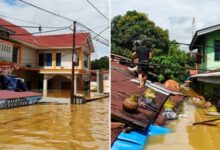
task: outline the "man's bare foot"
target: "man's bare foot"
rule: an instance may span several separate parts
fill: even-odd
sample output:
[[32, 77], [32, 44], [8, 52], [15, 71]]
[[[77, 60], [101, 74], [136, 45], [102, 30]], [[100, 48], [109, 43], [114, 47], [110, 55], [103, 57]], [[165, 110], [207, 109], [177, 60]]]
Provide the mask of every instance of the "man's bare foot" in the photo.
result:
[[144, 86], [143, 85], [139, 85], [138, 88], [144, 88]]

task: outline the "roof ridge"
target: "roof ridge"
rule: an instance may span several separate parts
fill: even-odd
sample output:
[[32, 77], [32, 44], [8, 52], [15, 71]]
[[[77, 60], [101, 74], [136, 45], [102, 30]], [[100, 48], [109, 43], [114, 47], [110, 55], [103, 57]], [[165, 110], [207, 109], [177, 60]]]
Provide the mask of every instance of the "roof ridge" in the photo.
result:
[[[15, 27], [18, 28], [19, 28], [19, 29], [24, 31], [33, 36], [30, 32], [23, 28], [18, 25], [17, 25], [6, 20], [0, 17], [0, 20], [4, 21], [6, 24], [0, 25], [1, 26], [8, 29], [14, 31], [15, 32], [17, 32], [12, 29], [10, 29]], [[10, 27], [7, 27], [8, 24], [9, 26], [10, 24], [11, 28]], [[18, 34], [22, 34], [24, 33], [20, 33]], [[25, 32], [25, 34], [26, 34], [26, 33]]]

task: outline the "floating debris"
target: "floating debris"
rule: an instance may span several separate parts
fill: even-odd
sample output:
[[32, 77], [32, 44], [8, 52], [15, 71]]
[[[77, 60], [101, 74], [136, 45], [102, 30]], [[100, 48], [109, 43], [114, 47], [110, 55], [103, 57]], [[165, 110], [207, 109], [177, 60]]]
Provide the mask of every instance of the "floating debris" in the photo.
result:
[[163, 116], [165, 116], [167, 120], [173, 120], [178, 119], [178, 117], [177, 113], [170, 109], [165, 109], [163, 113]]

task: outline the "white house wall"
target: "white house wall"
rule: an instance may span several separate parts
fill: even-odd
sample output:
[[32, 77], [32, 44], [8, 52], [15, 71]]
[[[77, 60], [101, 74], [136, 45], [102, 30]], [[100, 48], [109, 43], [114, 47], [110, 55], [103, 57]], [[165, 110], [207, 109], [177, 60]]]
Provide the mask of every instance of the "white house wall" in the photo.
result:
[[[72, 49], [67, 49], [63, 50], [56, 50], [56, 53], [61, 53], [61, 66], [58, 66], [55, 68], [59, 69], [57, 68], [70, 69], [72, 68], [72, 62], [71, 64], [72, 56]], [[51, 53], [52, 55], [53, 51], [52, 49], [50, 50], [39, 50], [39, 54], [42, 53]], [[48, 69], [52, 68], [52, 66], [45, 66], [42, 68]], [[37, 57], [39, 57], [38, 55]]]
[[31, 65], [32, 67], [36, 67], [37, 65], [37, 61], [36, 57], [37, 53], [36, 49], [28, 48], [30, 47], [23, 46], [22, 49], [21, 64], [23, 66]]
[[71, 69], [72, 67], [72, 62], [71, 64], [72, 56], [72, 50], [63, 50], [61, 54], [61, 66], [66, 69]]

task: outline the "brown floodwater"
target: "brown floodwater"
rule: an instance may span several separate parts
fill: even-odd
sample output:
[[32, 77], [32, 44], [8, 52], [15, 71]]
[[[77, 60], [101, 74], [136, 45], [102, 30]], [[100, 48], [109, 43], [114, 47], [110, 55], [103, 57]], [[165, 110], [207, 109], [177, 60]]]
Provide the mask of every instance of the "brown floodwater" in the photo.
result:
[[16, 108], [12, 109], [0, 110], [0, 150], [103, 150], [108, 149], [109, 145], [109, 102], [108, 98], [104, 98], [96, 101], [91, 102], [81, 105], [69, 105], [50, 103], [39, 103], [35, 105], [23, 107]]
[[[195, 107], [192, 103], [190, 98], [185, 100], [184, 109], [184, 114], [188, 116], [185, 118], [181, 118], [177, 120], [168, 122], [166, 126], [174, 131], [170, 134], [151, 137], [150, 136], [145, 147], [145, 150], [155, 150], [159, 149], [168, 150], [219, 150], [220, 148], [220, 141], [219, 143], [220, 135], [220, 124], [217, 126], [195, 125], [193, 127], [192, 123], [200, 121], [210, 120], [211, 119], [220, 118], [220, 115], [219, 117], [215, 116], [211, 116], [205, 115], [205, 111], [203, 108]], [[191, 97], [196, 95], [196, 93], [192, 91], [190, 91], [190, 92]]]

